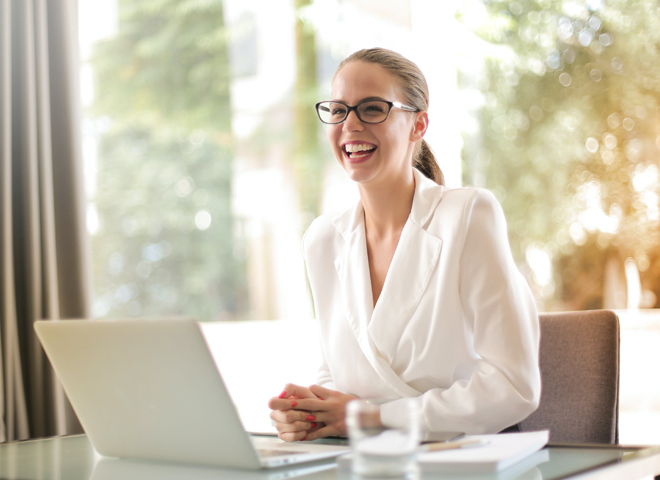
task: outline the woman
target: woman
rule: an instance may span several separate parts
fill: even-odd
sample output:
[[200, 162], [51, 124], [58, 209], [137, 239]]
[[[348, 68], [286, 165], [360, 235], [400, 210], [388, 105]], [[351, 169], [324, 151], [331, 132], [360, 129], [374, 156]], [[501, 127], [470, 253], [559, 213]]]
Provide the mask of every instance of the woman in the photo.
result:
[[508, 245], [506, 223], [500, 206], [489, 192], [474, 188], [445, 189], [442, 174], [423, 136], [428, 128], [428, 86], [417, 66], [397, 53], [379, 48], [355, 52], [340, 64], [333, 80], [332, 101], [316, 104], [320, 120], [328, 124], [327, 135], [336, 159], [359, 188], [360, 200], [354, 208], [316, 218], [304, 236], [303, 249], [321, 335], [323, 360], [316, 386], [287, 385], [281, 395], [268, 403], [281, 439], [291, 442], [345, 434], [345, 404], [358, 397], [389, 400], [381, 405], [380, 420], [384, 425], [397, 425], [404, 397], [419, 397], [427, 431], [460, 431], [468, 433], [495, 433], [520, 421], [536, 409], [540, 396], [540, 375], [538, 365], [539, 326], [534, 301], [526, 283], [515, 266]]

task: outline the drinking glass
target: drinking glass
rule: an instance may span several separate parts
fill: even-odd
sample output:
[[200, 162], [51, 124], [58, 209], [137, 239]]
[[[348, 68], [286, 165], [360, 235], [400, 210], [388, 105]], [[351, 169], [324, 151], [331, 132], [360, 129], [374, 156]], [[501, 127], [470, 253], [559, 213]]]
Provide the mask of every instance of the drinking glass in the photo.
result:
[[375, 401], [357, 400], [351, 401], [347, 406], [347, 423], [352, 455], [352, 472], [362, 477], [385, 477], [412, 478], [418, 475], [416, 454], [420, 441], [420, 427], [421, 407], [416, 398], [410, 398], [405, 400], [399, 427], [383, 427], [380, 422], [380, 405]]

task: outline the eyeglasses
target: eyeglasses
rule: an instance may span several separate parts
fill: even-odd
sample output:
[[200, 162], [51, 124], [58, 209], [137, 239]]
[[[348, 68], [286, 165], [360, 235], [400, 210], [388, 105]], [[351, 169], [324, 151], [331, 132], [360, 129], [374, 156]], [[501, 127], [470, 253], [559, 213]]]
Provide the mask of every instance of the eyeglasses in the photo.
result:
[[388, 117], [392, 107], [398, 108], [406, 111], [415, 112], [420, 110], [397, 102], [391, 102], [383, 100], [374, 100], [372, 101], [364, 101], [354, 106], [350, 106], [342, 102], [336, 101], [325, 101], [317, 103], [315, 106], [319, 119], [326, 124], [339, 124], [345, 121], [351, 111], [355, 111], [359, 120], [365, 123], [372, 124], [376, 124], [384, 122]]

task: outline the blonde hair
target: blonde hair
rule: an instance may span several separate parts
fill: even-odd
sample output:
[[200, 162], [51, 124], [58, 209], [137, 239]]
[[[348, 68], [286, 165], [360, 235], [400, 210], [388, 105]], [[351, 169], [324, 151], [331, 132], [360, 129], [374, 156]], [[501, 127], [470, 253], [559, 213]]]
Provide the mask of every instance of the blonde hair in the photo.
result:
[[[427, 111], [429, 103], [429, 92], [426, 80], [422, 72], [416, 64], [396, 52], [381, 48], [372, 48], [360, 50], [352, 54], [342, 61], [335, 72], [335, 76], [347, 63], [359, 61], [376, 64], [393, 74], [399, 81], [403, 92], [405, 103], [421, 111]], [[413, 166], [420, 170], [424, 175], [440, 185], [444, 185], [444, 176], [430, 147], [426, 141], [423, 139], [415, 144], [413, 155]]]

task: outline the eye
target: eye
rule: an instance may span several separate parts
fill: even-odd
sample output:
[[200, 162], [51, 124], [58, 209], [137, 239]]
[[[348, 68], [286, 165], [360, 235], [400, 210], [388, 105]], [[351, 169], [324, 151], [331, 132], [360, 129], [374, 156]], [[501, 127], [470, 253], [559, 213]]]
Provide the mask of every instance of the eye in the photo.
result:
[[383, 102], [369, 102], [361, 105], [360, 108], [360, 113], [366, 116], [373, 117], [378, 117], [382, 116], [386, 113], [387, 109], [387, 104]]
[[331, 114], [335, 116], [341, 116], [345, 115], [346, 111], [346, 108], [342, 106], [336, 106], [332, 108], [331, 109]]

